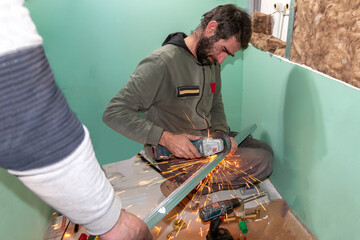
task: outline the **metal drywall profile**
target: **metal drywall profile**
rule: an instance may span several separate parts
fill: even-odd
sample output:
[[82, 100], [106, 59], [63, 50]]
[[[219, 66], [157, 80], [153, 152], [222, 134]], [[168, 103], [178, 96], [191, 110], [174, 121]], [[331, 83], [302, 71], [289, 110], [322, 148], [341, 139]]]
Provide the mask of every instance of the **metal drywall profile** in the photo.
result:
[[[165, 199], [155, 208], [150, 212], [148, 214], [143, 220], [147, 225], [150, 230], [160, 222], [178, 203], [196, 187], [198, 183], [204, 179], [226, 156], [226, 153], [221, 153], [212, 161], [202, 167], [196, 172], [188, 179], [178, 188], [173, 192]], [[249, 135], [257, 128], [256, 123], [240, 132], [234, 139], [239, 144]]]
[[295, 0], [291, 0], [290, 7], [289, 21], [288, 26], [287, 38], [286, 43], [285, 58], [289, 59], [290, 61], [290, 57], [291, 45], [293, 32], [294, 22], [294, 18], [295, 14], [294, 9]]

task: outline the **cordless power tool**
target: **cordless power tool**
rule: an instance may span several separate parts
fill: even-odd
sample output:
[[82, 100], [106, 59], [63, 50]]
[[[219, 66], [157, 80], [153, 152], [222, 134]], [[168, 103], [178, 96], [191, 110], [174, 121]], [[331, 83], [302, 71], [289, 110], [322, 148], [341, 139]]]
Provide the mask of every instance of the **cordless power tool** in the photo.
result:
[[206, 237], [207, 240], [233, 240], [233, 238], [228, 230], [224, 228], [219, 228], [219, 226], [224, 219], [226, 214], [233, 210], [234, 210], [235, 216], [238, 216], [241, 220], [238, 224], [239, 228], [243, 233], [247, 233], [247, 228], [246, 224], [243, 220], [247, 218], [247, 217], [251, 218], [251, 215], [258, 215], [260, 213], [254, 214], [246, 215], [244, 209], [244, 204], [259, 198], [266, 196], [266, 193], [262, 192], [257, 195], [253, 195], [243, 199], [241, 198], [234, 198], [229, 200], [225, 200], [210, 204], [203, 207], [199, 209], [199, 213], [200, 219], [204, 222], [210, 221], [210, 228]]
[[244, 204], [243, 200], [240, 198], [234, 198], [234, 199], [217, 202], [203, 207], [199, 210], [199, 214], [200, 218], [204, 223], [210, 221], [210, 228], [208, 233], [206, 237], [207, 240], [233, 240], [233, 238], [228, 230], [224, 228], [218, 228], [223, 219], [226, 214], [232, 210]]

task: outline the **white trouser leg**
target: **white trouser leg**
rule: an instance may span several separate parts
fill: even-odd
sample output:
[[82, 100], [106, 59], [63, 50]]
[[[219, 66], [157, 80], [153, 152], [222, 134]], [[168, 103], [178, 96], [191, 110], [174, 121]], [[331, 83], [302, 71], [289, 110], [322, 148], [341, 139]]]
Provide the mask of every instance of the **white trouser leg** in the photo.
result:
[[31, 190], [49, 205], [69, 218], [72, 222], [80, 224], [87, 228], [88, 232], [94, 235], [99, 235], [108, 231], [114, 226], [120, 216], [121, 208], [121, 201], [115, 194], [112, 186], [106, 177], [99, 164], [94, 153], [89, 134], [84, 125], [85, 135], [84, 140], [73, 153], [59, 162], [45, 167], [26, 171], [18, 171], [8, 170], [11, 174], [15, 175]]

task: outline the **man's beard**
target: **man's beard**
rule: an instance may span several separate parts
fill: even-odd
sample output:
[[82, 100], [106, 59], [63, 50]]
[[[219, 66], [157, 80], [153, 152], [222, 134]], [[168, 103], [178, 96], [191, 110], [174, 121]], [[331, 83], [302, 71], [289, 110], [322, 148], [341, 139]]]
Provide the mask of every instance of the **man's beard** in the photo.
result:
[[213, 46], [215, 41], [213, 37], [208, 38], [208, 37], [203, 36], [202, 35], [197, 44], [196, 49], [197, 60], [203, 65], [211, 65], [216, 63], [216, 59], [212, 56], [209, 53]]

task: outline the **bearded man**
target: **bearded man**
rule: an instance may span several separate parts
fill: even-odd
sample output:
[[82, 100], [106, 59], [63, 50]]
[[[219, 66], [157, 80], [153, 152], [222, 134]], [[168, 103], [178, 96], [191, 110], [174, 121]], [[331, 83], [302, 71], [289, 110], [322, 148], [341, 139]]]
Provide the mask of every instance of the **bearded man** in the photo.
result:
[[[204, 14], [200, 24], [192, 34], [188, 35], [179, 32], [171, 34], [166, 38], [161, 48], [153, 52], [139, 63], [135, 71], [130, 77], [128, 82], [109, 103], [103, 115], [103, 121], [114, 130], [135, 141], [145, 145], [143, 156], [153, 163], [150, 147], [160, 145], [166, 147], [177, 159], [170, 160], [168, 164], [159, 165], [162, 171], [166, 171], [178, 159], [194, 159], [202, 157], [191, 141], [213, 134], [229, 140], [228, 149], [231, 155], [241, 153], [247, 160], [242, 159], [245, 171], [250, 170], [254, 178], [265, 179], [272, 172], [272, 150], [266, 144], [251, 138], [246, 140], [248, 146], [239, 148], [236, 142], [230, 135], [230, 129], [227, 123], [222, 100], [221, 87], [220, 65], [228, 55], [234, 56], [237, 51], [247, 49], [251, 36], [251, 21], [248, 14], [233, 4], [219, 6]], [[243, 186], [246, 182], [241, 174], [236, 174], [236, 180], [231, 180], [233, 187]], [[189, 173], [182, 173], [173, 178], [176, 185], [183, 182], [189, 177]], [[216, 187], [215, 183], [213, 191], [229, 188], [229, 186]], [[143, 116], [138, 115], [143, 112]]]

